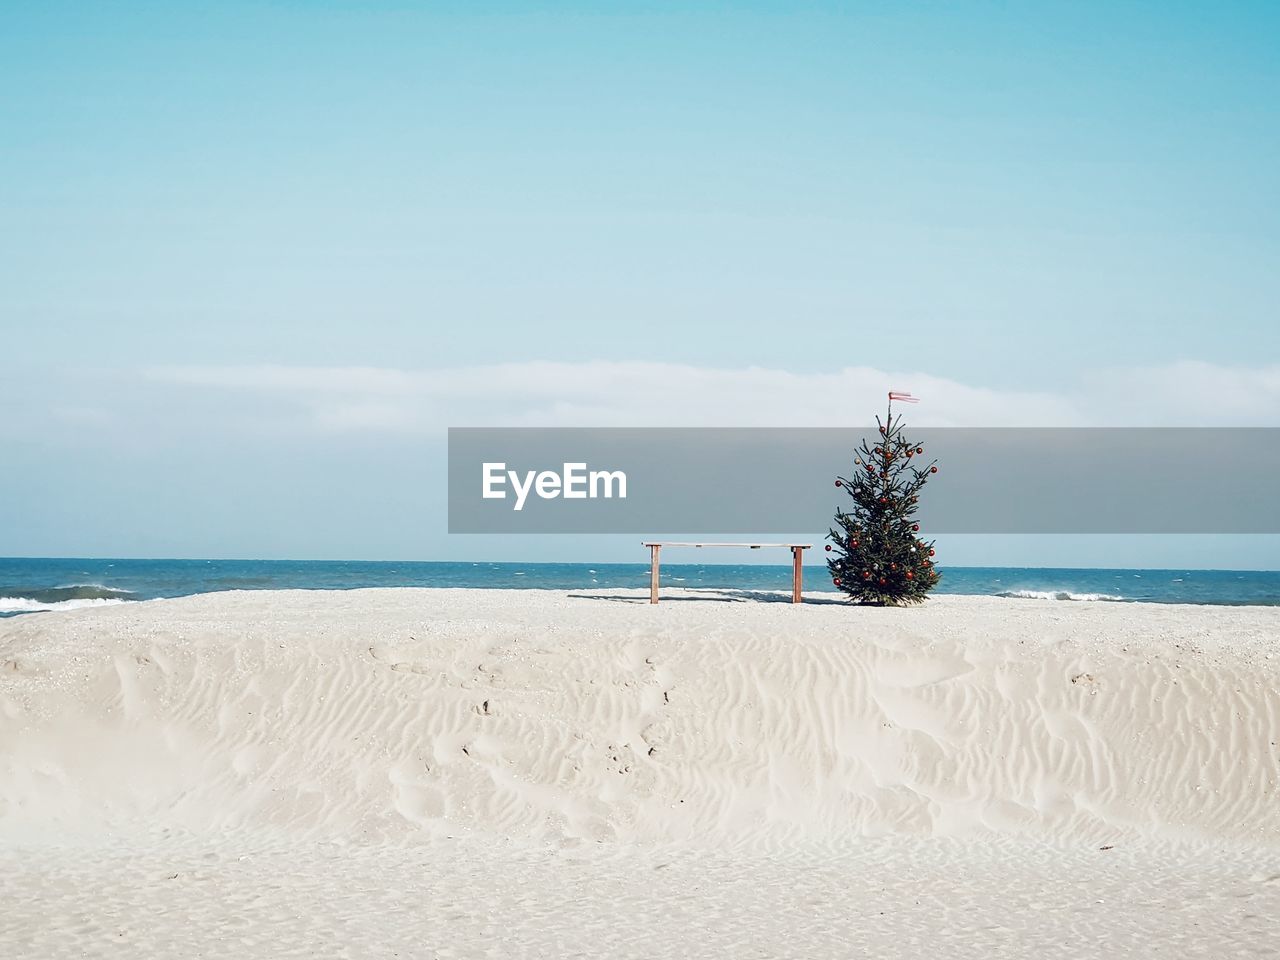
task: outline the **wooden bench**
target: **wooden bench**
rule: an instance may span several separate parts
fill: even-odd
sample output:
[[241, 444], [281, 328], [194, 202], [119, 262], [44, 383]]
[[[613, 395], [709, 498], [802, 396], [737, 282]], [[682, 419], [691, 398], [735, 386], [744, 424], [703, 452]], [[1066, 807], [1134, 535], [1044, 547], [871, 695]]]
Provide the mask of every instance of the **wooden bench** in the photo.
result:
[[792, 602], [797, 604], [802, 602], [802, 559], [804, 550], [811, 548], [812, 544], [789, 543], [689, 542], [643, 542], [651, 551], [651, 581], [650, 604], [658, 604], [660, 553], [661, 547], [691, 547], [695, 548], [714, 547], [731, 547], [755, 549], [779, 547], [789, 548], [793, 558]]

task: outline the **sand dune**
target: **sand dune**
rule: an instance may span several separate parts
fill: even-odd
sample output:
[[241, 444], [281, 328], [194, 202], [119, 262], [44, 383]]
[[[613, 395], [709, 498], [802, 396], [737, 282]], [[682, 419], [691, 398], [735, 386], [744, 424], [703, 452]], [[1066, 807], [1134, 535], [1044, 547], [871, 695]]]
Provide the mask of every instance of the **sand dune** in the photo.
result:
[[[754, 877], [776, 876], [780, 917], [801, 871], [819, 868], [838, 885], [843, 861], [895, 877], [893, 863], [926, 863], [940, 877], [982, 868], [993, 879], [1052, 850], [1124, 853], [1138, 876], [1156, 863], [1197, 863], [1206, 873], [1204, 896], [1237, 880], [1273, 914], [1280, 904], [1280, 773], [1280, 610], [942, 597], [912, 611], [751, 602], [726, 594], [678, 594], [655, 609], [625, 593], [591, 597], [536, 591], [370, 590], [346, 592], [233, 593], [0, 620], [0, 841], [26, 864], [7, 875], [24, 890], [78, 888], [114, 863], [212, 856], [220, 864], [236, 845], [318, 869], [333, 848], [381, 851], [374, 862], [418, 870], [433, 850], [461, 863], [482, 845], [470, 877], [558, 876], [565, 851], [589, 850], [601, 890], [654, 867], [645, 858], [673, 856], [693, 878], [756, 863]], [[18, 922], [13, 942], [79, 956], [85, 940], [67, 933], [46, 939]], [[484, 956], [495, 945], [478, 936], [448, 949]], [[1134, 956], [1158, 941], [1133, 937]]]

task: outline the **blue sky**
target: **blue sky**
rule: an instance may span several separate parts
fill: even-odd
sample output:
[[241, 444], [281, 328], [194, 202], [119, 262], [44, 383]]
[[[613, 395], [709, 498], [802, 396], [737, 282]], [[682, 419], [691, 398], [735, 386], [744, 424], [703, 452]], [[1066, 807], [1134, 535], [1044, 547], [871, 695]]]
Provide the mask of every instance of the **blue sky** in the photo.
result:
[[[924, 396], [942, 422], [1280, 423], [1280, 51], [1280, 8], [1262, 4], [732, 4], [62, 3], [0, 5], [0, 335], [6, 361], [0, 381], [0, 554], [559, 558], [628, 559], [632, 539], [499, 542], [445, 537], [440, 458], [444, 426], [477, 423], [696, 422], [708, 406], [738, 422], [859, 422], [870, 415], [884, 376]], [[1238, 541], [1035, 545], [992, 541], [953, 544], [959, 562], [1103, 562], [1277, 565], [1280, 549], [1270, 537]], [[760, 405], [760, 374], [795, 385]], [[666, 405], [646, 405], [648, 381], [674, 385]]]

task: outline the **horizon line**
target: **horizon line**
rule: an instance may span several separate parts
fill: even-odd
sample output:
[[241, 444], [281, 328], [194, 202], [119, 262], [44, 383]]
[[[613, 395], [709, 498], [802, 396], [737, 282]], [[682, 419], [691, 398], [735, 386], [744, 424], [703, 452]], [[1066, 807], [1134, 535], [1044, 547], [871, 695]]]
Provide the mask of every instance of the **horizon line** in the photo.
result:
[[[525, 566], [546, 565], [634, 566], [649, 568], [649, 560], [623, 561], [561, 560], [448, 560], [336, 558], [244, 557], [122, 557], [100, 556], [49, 556], [0, 556], [0, 563], [11, 561], [72, 561], [146, 563], [150, 562], [263, 563], [322, 563], [479, 565]], [[1164, 567], [1053, 565], [1039, 566], [976, 564], [938, 564], [939, 570], [1105, 570], [1159, 572], [1250, 573], [1280, 573], [1280, 570], [1248, 567], [1198, 567], [1184, 566]], [[738, 564], [727, 562], [699, 562], [664, 561], [663, 566], [747, 566], [791, 568], [790, 562]], [[824, 563], [806, 563], [805, 568], [824, 568]]]

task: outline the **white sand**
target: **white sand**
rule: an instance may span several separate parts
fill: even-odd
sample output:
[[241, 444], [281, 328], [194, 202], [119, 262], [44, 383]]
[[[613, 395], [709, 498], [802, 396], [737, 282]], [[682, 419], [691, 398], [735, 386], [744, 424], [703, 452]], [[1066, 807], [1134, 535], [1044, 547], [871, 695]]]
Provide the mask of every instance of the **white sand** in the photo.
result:
[[624, 591], [597, 597], [538, 591], [369, 590], [348, 592], [234, 593], [0, 620], [0, 957], [572, 956], [879, 957], [1277, 956], [1280, 934], [1280, 610], [941, 597], [914, 611], [753, 602], [675, 592], [656, 609]]

